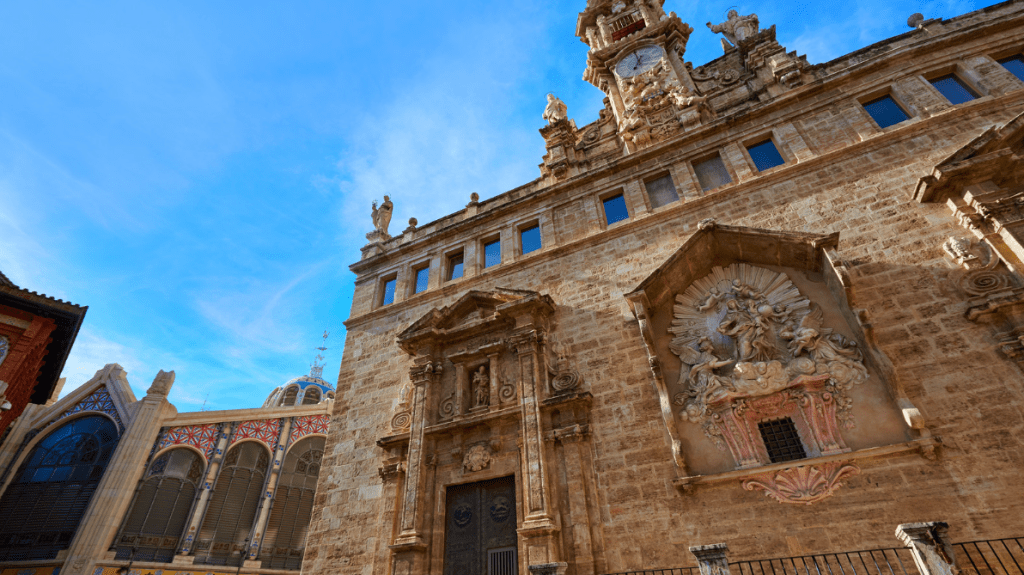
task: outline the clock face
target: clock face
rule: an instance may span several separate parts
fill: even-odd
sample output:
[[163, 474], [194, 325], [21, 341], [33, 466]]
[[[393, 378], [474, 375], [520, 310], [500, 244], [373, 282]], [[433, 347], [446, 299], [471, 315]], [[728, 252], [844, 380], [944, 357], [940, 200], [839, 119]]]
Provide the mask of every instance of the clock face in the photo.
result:
[[616, 72], [620, 78], [627, 78], [632, 77], [647, 71], [656, 66], [658, 62], [665, 53], [660, 46], [646, 46], [637, 49], [629, 53], [619, 61], [615, 68]]

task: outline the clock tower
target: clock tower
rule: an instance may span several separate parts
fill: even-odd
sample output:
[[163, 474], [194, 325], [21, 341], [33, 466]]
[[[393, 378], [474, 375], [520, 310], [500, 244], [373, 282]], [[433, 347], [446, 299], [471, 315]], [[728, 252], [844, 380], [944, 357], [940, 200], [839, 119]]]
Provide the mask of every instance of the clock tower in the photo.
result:
[[620, 136], [628, 154], [683, 131], [694, 128], [712, 117], [712, 113], [693, 81], [683, 60], [686, 44], [693, 29], [674, 13], [666, 14], [662, 7], [665, 0], [589, 0], [586, 9], [579, 14], [576, 33], [590, 48], [587, 65], [583, 78], [600, 89], [608, 95]]

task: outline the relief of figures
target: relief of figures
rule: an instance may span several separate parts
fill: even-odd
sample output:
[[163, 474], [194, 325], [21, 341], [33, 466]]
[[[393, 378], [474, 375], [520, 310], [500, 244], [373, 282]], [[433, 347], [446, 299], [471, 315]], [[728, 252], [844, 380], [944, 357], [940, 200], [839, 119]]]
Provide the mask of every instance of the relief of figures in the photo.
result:
[[739, 399], [769, 395], [798, 385], [802, 378], [827, 376], [829, 392], [835, 397], [838, 418], [847, 427], [852, 427], [850, 389], [868, 379], [868, 373], [857, 345], [823, 325], [823, 311], [803, 296], [785, 274], [745, 264], [734, 264], [726, 268], [714, 268], [712, 274], [696, 282], [676, 299], [670, 348], [683, 362], [678, 383], [683, 390], [674, 396], [674, 402], [682, 407], [682, 416], [689, 421], [702, 424], [709, 433], [711, 411]]

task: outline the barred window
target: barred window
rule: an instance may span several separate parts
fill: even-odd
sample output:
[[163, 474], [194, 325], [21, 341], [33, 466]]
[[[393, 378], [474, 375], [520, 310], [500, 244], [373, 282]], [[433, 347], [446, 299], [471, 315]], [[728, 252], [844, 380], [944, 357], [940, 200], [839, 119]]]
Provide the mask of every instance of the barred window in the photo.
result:
[[60, 551], [69, 547], [80, 522], [119, 441], [118, 427], [108, 417], [96, 415], [75, 419], [59, 427], [37, 444], [0, 500], [0, 561], [54, 559]]
[[805, 449], [792, 419], [787, 416], [781, 419], [759, 422], [758, 427], [770, 459], [772, 463], [803, 459], [807, 457]]
[[233, 446], [225, 458], [224, 465], [218, 476], [209, 505], [197, 538], [195, 563], [222, 565], [236, 565], [242, 560], [247, 541], [257, 513], [270, 461], [269, 450], [261, 443], [249, 441]]
[[[144, 561], [171, 562], [173, 558], [203, 478], [205, 463], [200, 455], [188, 448], [176, 448], [164, 453], [153, 462], [136, 495], [116, 543], [116, 559]], [[133, 556], [132, 549], [137, 548]]]
[[317, 480], [321, 465], [325, 443], [324, 437], [309, 437], [298, 442], [289, 451], [282, 469], [265, 535], [262, 544], [260, 558], [264, 569], [300, 569], [305, 546], [305, 541], [312, 512]]

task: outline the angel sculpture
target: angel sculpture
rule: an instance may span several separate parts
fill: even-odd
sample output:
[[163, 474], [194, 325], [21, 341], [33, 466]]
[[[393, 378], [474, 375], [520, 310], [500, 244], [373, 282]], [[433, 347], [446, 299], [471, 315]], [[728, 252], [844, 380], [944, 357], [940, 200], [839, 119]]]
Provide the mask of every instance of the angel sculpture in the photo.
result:
[[732, 359], [721, 359], [714, 354], [713, 344], [709, 338], [703, 336], [699, 342], [699, 351], [687, 346], [680, 355], [684, 365], [691, 365], [690, 371], [681, 370], [679, 380], [680, 384], [688, 383], [688, 388], [684, 396], [689, 399], [676, 402], [684, 404], [684, 412], [689, 419], [695, 421], [706, 413], [707, 405], [724, 394], [734, 390], [731, 379], [714, 374], [714, 370], [732, 364]]
[[842, 390], [848, 390], [854, 385], [867, 380], [869, 372], [863, 364], [863, 356], [856, 344], [840, 334], [833, 333], [831, 329], [823, 327], [823, 314], [819, 307], [815, 306], [801, 321], [798, 327], [790, 325], [779, 336], [791, 340], [790, 349], [795, 359], [805, 353], [815, 362], [815, 372], [829, 374], [837, 387]]
[[722, 334], [731, 337], [735, 342], [739, 361], [747, 361], [755, 358], [755, 354], [760, 351], [760, 345], [755, 348], [755, 338], [763, 338], [763, 334], [757, 334], [757, 326], [749, 310], [744, 307], [738, 299], [731, 299], [726, 304], [727, 311], [725, 316], [717, 329]]

